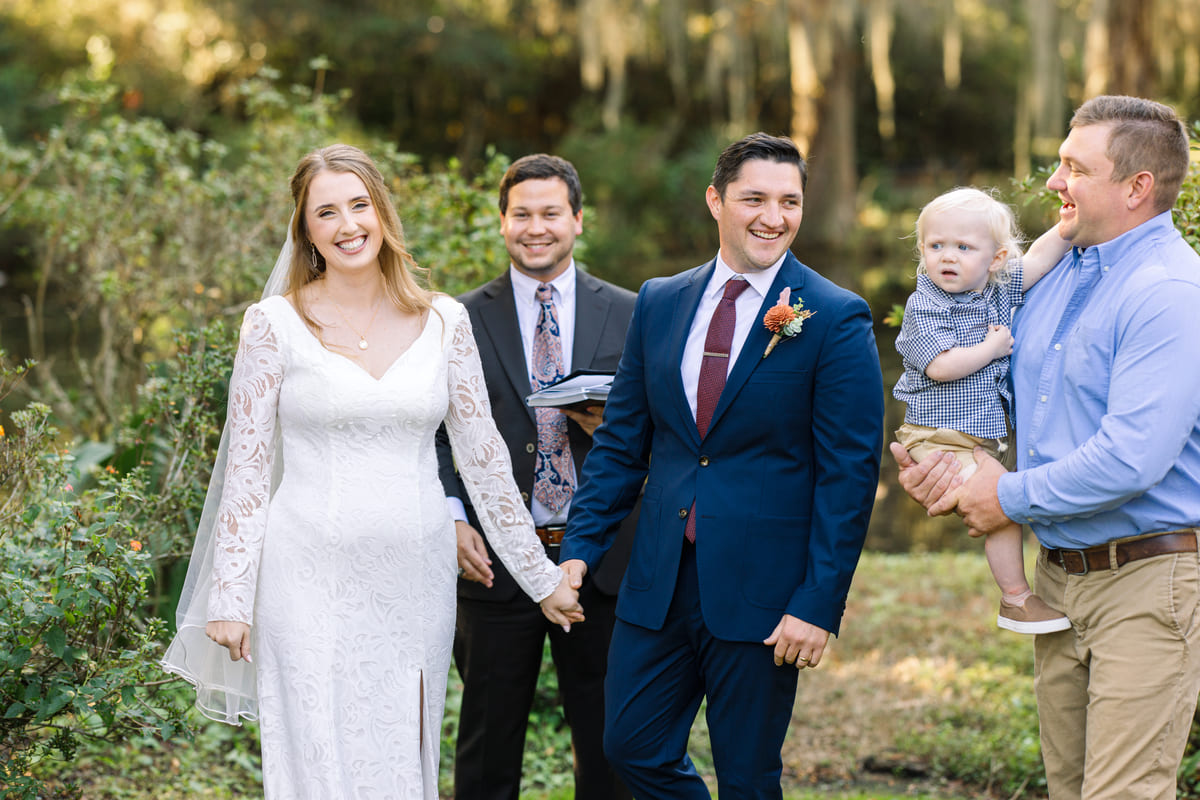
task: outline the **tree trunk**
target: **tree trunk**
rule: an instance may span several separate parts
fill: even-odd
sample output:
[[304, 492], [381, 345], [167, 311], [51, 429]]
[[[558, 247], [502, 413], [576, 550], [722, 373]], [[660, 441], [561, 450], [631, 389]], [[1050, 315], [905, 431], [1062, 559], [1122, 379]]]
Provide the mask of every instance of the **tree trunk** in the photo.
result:
[[1059, 14], [1056, 5], [1042, 0], [1025, 0], [1030, 40], [1029, 70], [1020, 83], [1017, 120], [1014, 143], [1014, 176], [1022, 177], [1030, 173], [1035, 159], [1042, 161], [1055, 158], [1062, 137], [1065, 120], [1065, 79], [1062, 59], [1058, 53], [1059, 31]]
[[1110, 79], [1110, 92], [1145, 97], [1156, 96], [1158, 83], [1157, 66], [1152, 36], [1156, 0], [1122, 0], [1111, 4], [1108, 16], [1108, 30]]
[[[853, 8], [839, 4], [831, 13], [829, 32], [832, 47], [830, 67], [818, 108], [819, 127], [812, 147], [808, 187], [805, 200], [805, 222], [800, 231], [804, 242], [821, 246], [844, 245], [852, 233], [856, 218], [857, 173], [855, 162], [856, 145], [854, 100], [858, 44], [854, 28]], [[848, 266], [843, 274], [833, 275], [823, 270], [828, 277], [845, 282], [852, 278]]]
[[956, 90], [961, 83], [961, 60], [963, 44], [962, 22], [957, 5], [957, 0], [945, 0], [945, 10], [946, 15], [943, 27], [943, 77], [946, 88], [950, 90]]
[[1107, 93], [1109, 89], [1109, 61], [1110, 57], [1107, 25], [1109, 13], [1109, 0], [1093, 0], [1091, 11], [1086, 28], [1083, 64], [1084, 68], [1084, 99]]
[[791, 135], [803, 153], [807, 153], [810, 149], [817, 130], [818, 123], [816, 101], [821, 85], [813, 50], [805, 23], [802, 19], [794, 17], [789, 20], [788, 28], [792, 116], [791, 123]]
[[879, 135], [885, 143], [891, 142], [895, 135], [895, 81], [890, 62], [890, 51], [894, 26], [894, 12], [892, 0], [870, 0], [867, 24], [867, 39], [869, 62], [875, 92]]

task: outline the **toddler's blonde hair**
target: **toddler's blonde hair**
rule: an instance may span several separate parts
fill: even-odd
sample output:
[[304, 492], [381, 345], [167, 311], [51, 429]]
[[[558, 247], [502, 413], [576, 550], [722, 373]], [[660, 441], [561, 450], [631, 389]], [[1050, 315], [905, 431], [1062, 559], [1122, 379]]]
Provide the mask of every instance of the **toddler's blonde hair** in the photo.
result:
[[953, 210], [959, 210], [979, 214], [984, 220], [997, 251], [1006, 250], [1006, 264], [989, 274], [989, 283], [1005, 283], [1009, 280], [1008, 262], [1023, 255], [1023, 238], [1011, 207], [997, 199], [994, 189], [986, 191], [971, 187], [958, 187], [933, 199], [922, 208], [916, 223], [916, 248], [919, 261], [918, 274], [928, 274], [923, 252], [925, 230], [931, 219], [938, 214]]

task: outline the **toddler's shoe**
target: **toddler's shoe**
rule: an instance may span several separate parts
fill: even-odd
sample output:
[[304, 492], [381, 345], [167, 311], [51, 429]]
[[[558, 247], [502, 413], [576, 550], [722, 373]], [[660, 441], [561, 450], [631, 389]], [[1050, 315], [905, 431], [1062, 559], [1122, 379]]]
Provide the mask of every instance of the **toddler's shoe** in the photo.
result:
[[1066, 630], [1072, 626], [1069, 619], [1062, 613], [1050, 607], [1037, 594], [1030, 594], [1021, 606], [1009, 605], [1002, 600], [997, 620], [998, 627], [1022, 634], [1039, 634], [1056, 632]]

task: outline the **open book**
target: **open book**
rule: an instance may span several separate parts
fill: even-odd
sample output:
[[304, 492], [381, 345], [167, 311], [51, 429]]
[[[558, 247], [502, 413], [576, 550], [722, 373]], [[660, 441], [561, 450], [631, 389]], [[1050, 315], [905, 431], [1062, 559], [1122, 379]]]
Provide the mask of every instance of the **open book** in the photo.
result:
[[559, 407], [599, 405], [604, 404], [610, 391], [614, 373], [591, 370], [577, 370], [560, 380], [526, 397], [526, 404], [532, 407]]

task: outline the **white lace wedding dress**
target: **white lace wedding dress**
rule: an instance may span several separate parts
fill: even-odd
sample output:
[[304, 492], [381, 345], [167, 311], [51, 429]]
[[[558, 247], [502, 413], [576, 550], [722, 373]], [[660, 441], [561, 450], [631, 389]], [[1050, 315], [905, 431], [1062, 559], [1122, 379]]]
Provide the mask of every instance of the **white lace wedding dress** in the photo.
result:
[[[436, 799], [438, 752], [455, 617], [456, 539], [438, 474], [433, 435], [446, 422], [455, 456], [491, 543], [527, 593], [538, 599], [552, 593], [562, 574], [546, 557], [511, 476], [508, 452], [492, 421], [479, 358], [464, 308], [449, 297], [438, 297], [420, 336], [378, 381], [353, 362], [322, 347], [286, 299], [276, 295], [248, 309], [230, 389], [228, 467], [218, 522], [209, 618], [250, 622], [257, 681], [265, 790], [269, 800]], [[269, 499], [276, 427], [281, 440], [282, 470], [278, 489]]]

